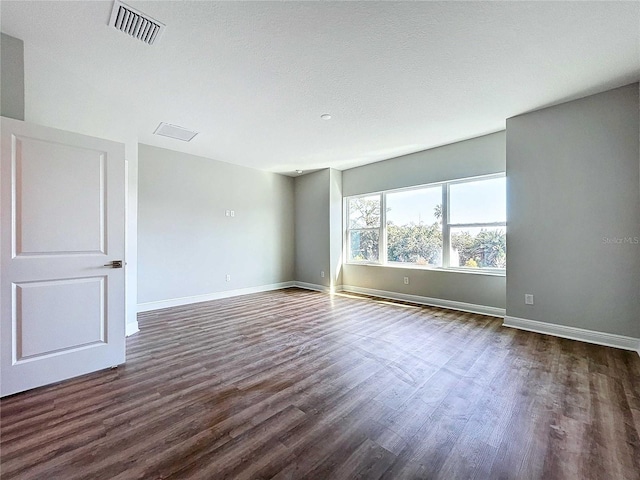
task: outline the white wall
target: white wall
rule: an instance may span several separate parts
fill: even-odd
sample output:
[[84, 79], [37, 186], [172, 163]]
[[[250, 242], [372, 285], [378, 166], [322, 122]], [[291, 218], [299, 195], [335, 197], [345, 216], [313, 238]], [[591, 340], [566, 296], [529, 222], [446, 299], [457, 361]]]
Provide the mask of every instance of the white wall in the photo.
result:
[[[507, 316], [640, 338], [640, 172], [638, 83], [596, 95], [508, 119], [507, 126], [508, 229], [507, 241]], [[524, 293], [534, 294], [534, 305], [524, 305]], [[615, 243], [617, 239], [631, 239], [631, 243]]]
[[[344, 171], [342, 177], [342, 189], [345, 196], [360, 194], [468, 177], [505, 172], [505, 131], [469, 140]], [[499, 310], [505, 308], [506, 281], [504, 276], [451, 272], [414, 268], [353, 265], [343, 265], [342, 283], [347, 286], [456, 302], [460, 302]], [[403, 276], [410, 277], [410, 285], [404, 285]]]
[[[139, 148], [138, 203], [138, 304], [147, 304], [210, 295], [219, 292], [265, 286], [292, 281], [294, 276], [294, 191], [292, 178], [204, 158], [141, 144]], [[226, 210], [234, 210], [235, 217], [225, 216]], [[226, 281], [226, 274], [231, 275], [231, 281]]]
[[131, 141], [126, 150], [127, 183], [126, 187], [127, 191], [126, 208], [127, 213], [126, 236], [126, 251], [125, 255], [126, 265], [126, 303], [127, 335], [130, 335], [138, 331], [137, 317], [138, 265], [137, 247], [138, 227], [138, 210], [137, 206], [138, 198], [138, 144]]

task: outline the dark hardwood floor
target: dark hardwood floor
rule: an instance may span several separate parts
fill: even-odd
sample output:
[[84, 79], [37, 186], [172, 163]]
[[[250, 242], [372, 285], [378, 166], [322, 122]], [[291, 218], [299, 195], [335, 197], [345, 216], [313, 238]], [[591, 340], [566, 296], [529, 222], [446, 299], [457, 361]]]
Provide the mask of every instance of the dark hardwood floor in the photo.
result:
[[141, 333], [127, 339], [128, 359], [126, 365], [1, 400], [1, 479], [224, 479], [406, 479], [640, 479], [640, 358], [638, 354], [500, 327], [501, 319], [447, 310], [378, 300], [351, 295], [329, 295], [295, 288], [140, 314]]

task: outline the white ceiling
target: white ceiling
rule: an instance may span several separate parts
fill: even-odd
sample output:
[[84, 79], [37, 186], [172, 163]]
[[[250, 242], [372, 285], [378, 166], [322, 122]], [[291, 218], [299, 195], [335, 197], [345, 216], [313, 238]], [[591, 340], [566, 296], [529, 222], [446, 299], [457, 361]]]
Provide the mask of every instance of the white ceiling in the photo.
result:
[[[144, 143], [205, 156], [213, 159], [283, 173], [327, 167], [348, 168], [504, 129], [506, 118], [538, 108], [637, 81], [640, 77], [640, 2], [252, 2], [130, 1], [126, 3], [167, 24], [166, 32], [157, 45], [147, 45], [107, 26], [113, 2], [93, 1], [73, 2], [1, 1], [2, 31], [25, 41], [26, 118], [82, 132], [104, 132], [108, 137], [125, 130]], [[153, 132], [161, 120], [202, 132], [190, 143], [154, 136]], [[319, 119], [324, 112], [333, 115], [329, 121]]]

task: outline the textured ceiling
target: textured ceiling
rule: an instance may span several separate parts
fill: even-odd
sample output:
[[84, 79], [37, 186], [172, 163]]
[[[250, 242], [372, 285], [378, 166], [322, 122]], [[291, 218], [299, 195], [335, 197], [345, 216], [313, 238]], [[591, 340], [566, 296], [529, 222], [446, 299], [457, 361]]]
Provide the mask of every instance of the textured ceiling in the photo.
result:
[[[151, 47], [107, 26], [112, 3], [99, 1], [69, 2], [1, 1], [2, 31], [25, 41], [26, 120], [119, 140], [124, 134], [145, 143], [204, 156], [218, 160], [282, 173], [326, 167], [343, 169], [501, 130], [506, 118], [541, 107], [637, 81], [640, 76], [640, 2], [248, 2], [132, 1], [126, 2], [168, 25], [158, 44]], [[202, 132], [189, 144], [153, 135], [152, 131], [162, 120]], [[329, 122], [319, 119], [324, 112], [333, 115]]]

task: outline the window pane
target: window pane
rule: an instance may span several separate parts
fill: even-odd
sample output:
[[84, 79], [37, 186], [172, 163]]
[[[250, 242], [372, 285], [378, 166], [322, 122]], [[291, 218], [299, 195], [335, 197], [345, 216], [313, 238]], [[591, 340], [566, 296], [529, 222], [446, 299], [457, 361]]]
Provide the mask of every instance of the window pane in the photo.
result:
[[442, 266], [442, 187], [437, 187], [386, 194], [387, 216], [387, 260], [391, 262], [399, 262], [423, 265]]
[[353, 198], [348, 200], [349, 218], [349, 228], [376, 228], [380, 226], [380, 195], [373, 195], [365, 197]]
[[378, 261], [379, 255], [379, 230], [354, 230], [350, 232], [349, 245], [349, 261]]
[[479, 268], [497, 268], [504, 269], [506, 266], [506, 227], [492, 227], [460, 228], [452, 227], [450, 232], [451, 240], [450, 267], [456, 267]]
[[451, 224], [506, 222], [506, 185], [505, 177], [455, 184], [451, 185], [449, 190], [450, 196], [450, 203], [449, 218]]

